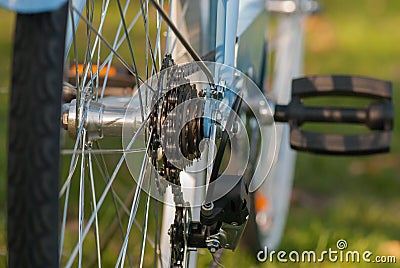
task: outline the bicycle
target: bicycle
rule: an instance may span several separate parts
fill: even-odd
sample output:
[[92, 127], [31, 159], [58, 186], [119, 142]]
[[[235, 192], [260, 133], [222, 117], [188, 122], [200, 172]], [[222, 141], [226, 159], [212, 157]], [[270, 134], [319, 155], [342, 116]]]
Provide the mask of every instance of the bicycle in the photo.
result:
[[[169, 17], [155, 1], [122, 6], [119, 0], [113, 12], [107, 0], [101, 3], [76, 1], [69, 10], [70, 30], [63, 34], [68, 10], [66, 6], [56, 11], [33, 15], [19, 15], [15, 45], [11, 120], [9, 173], [9, 262], [11, 266], [21, 263], [42, 266], [103, 265], [132, 265], [137, 259], [141, 267], [150, 263], [178, 267], [195, 265], [197, 248], [206, 248], [214, 254], [220, 248], [235, 249], [243, 232], [253, 205], [247, 188], [252, 186], [250, 177], [261, 175], [252, 190], [258, 189], [274, 160], [274, 147], [287, 146], [280, 154], [293, 164], [282, 161], [287, 169], [277, 166], [273, 178], [279, 178], [284, 171], [290, 173], [288, 166], [294, 166], [294, 156], [288, 148], [289, 128], [281, 129], [282, 140], [275, 141], [275, 127], [273, 121], [290, 121], [292, 147], [323, 153], [346, 153], [357, 154], [387, 151], [389, 147], [392, 113], [390, 84], [382, 81], [345, 76], [304, 78], [294, 81], [290, 105], [275, 105], [275, 115], [268, 106], [275, 102], [260, 95], [253, 99], [243, 93], [261, 92], [250, 88], [265, 87], [265, 41], [259, 30], [267, 20], [266, 13], [241, 12], [236, 0], [224, 6], [210, 1], [208, 20], [188, 11], [205, 9], [197, 3], [172, 1]], [[366, 138], [383, 142], [377, 145], [358, 141], [359, 137], [348, 140], [355, 146], [329, 146], [347, 138], [343, 136], [324, 136], [302, 132], [299, 128], [304, 121], [343, 122], [367, 123], [372, 129], [383, 129], [384, 133], [372, 134]], [[324, 93], [365, 95], [380, 100], [367, 110], [302, 107], [300, 100], [305, 97]], [[298, 62], [291, 73], [275, 80], [276, 103], [289, 103], [290, 80], [301, 72], [301, 42], [286, 46], [296, 57], [283, 50], [283, 55]], [[233, 162], [241, 162], [238, 152], [267, 161], [265, 170], [254, 171], [250, 164], [240, 168], [243, 174], [236, 176], [220, 176], [219, 171], [226, 146]], [[75, 140], [72, 150], [63, 150], [63, 154], [72, 154], [69, 171], [63, 185], [58, 187], [58, 159], [59, 137], [60, 113], [62, 125]], [[261, 240], [256, 243], [275, 246], [281, 234], [288, 197], [287, 193], [278, 204], [283, 206], [269, 213], [279, 212], [273, 228], [262, 233], [263, 226], [255, 219]], [[36, 83], [42, 72], [38, 68], [24, 81], [20, 80], [21, 65], [36, 53], [47, 58], [47, 46], [55, 50], [54, 58], [40, 65], [48, 68], [49, 78], [44, 78], [41, 84]], [[144, 22], [145, 69], [140, 68], [131, 43], [130, 30], [141, 17]], [[98, 22], [93, 15], [96, 8], [119, 14], [121, 18], [114, 43], [108, 42], [103, 22], [110, 18], [103, 15]], [[270, 9], [294, 15], [281, 24], [295, 24], [304, 15], [294, 1], [270, 1]], [[69, 101], [61, 108], [61, 92], [50, 88], [61, 88], [64, 60], [64, 35], [67, 40], [66, 58], [73, 64], [66, 64], [70, 76], [63, 84], [64, 97], [69, 95]], [[119, 179], [120, 185], [113, 184], [125, 158], [135, 181]], [[123, 137], [123, 149], [104, 149], [108, 137]], [[196, 34], [190, 37], [191, 27], [209, 23], [209, 33], [205, 29], [196, 47]], [[112, 153], [121, 153], [114, 171], [109, 174], [106, 156]], [[168, 28], [164, 55], [161, 54], [161, 19], [167, 22]], [[58, 191], [61, 187], [60, 197], [63, 201], [60, 242], [58, 242]], [[78, 209], [68, 209], [69, 192], [78, 191]], [[144, 223], [141, 227], [137, 219], [140, 194], [145, 195], [143, 213]], [[31, 231], [31, 216], [36, 208], [40, 214], [37, 234]], [[187, 193], [205, 177], [209, 179], [192, 197], [188, 205]], [[130, 64], [117, 51], [125, 39]], [[287, 60], [276, 63], [277, 74], [283, 75], [287, 69]], [[133, 225], [137, 226], [142, 245], [132, 242]], [[240, 14], [254, 16], [246, 26], [238, 23]], [[47, 182], [39, 176], [25, 181], [32, 169], [42, 172]], [[87, 45], [79, 46], [79, 26], [86, 36]], [[48, 102], [48, 106], [31, 104], [36, 95]], [[110, 63], [115, 56], [127, 72], [119, 70]], [[251, 136], [253, 144], [246, 144], [240, 137], [243, 131]], [[29, 98], [24, 98], [26, 85], [36, 85]], [[110, 251], [101, 252], [107, 247], [118, 247], [119, 253], [109, 257]], [[151, 42], [150, 23], [156, 23], [155, 42]], [[289, 191], [291, 174], [287, 174], [288, 179], [279, 192]], [[286, 25], [285, 33], [301, 34], [300, 30]], [[25, 246], [19, 237], [34, 241], [35, 247]], [[205, 138], [219, 142], [217, 147], [200, 141]], [[96, 257], [84, 255], [84, 251], [95, 248]], [[40, 29], [47, 21], [54, 22], [55, 27]], [[255, 142], [264, 133], [269, 133], [272, 140], [265, 139]], [[68, 247], [75, 232], [79, 243]], [[108, 200], [111, 205], [99, 213], [101, 205]], [[144, 160], [140, 166], [131, 167], [138, 158]], [[153, 247], [152, 253], [146, 255], [146, 243]], [[149, 13], [150, 3], [158, 10], [156, 14]], [[73, 177], [80, 158], [81, 172]], [[242, 34], [236, 34], [235, 23], [242, 27]], [[36, 123], [47, 122], [45, 132]], [[151, 219], [149, 210], [152, 205], [156, 218]], [[268, 184], [277, 180], [271, 179], [261, 186], [272, 189]], [[175, 63], [192, 61], [191, 57], [198, 62], [180, 65]], [[259, 143], [267, 150], [256, 153]], [[369, 90], [372, 82], [380, 93]], [[31, 44], [23, 46], [29, 41], [38, 42], [38, 48]], [[31, 161], [25, 158], [33, 154], [39, 155]], [[51, 139], [51, 152], [44, 150]], [[147, 234], [154, 227], [154, 240]], [[31, 27], [31, 37], [23, 27]], [[108, 216], [111, 207], [116, 218]], [[47, 38], [36, 38], [40, 31]], [[78, 217], [78, 224], [67, 218]], [[49, 227], [44, 238], [43, 226]], [[234, 66], [246, 74], [241, 73], [228, 66]], [[112, 240], [118, 231], [121, 238]], [[254, 130], [254, 119], [258, 119], [258, 125]], [[99, 197], [98, 188], [105, 190]], [[149, 19], [151, 15], [157, 18], [155, 22]], [[182, 153], [185, 159], [175, 158]], [[37, 159], [44, 159], [46, 167]], [[93, 231], [93, 239], [86, 236]], [[93, 170], [92, 161], [99, 170]], [[17, 163], [26, 163], [22, 169]], [[163, 206], [153, 199], [165, 202]], [[44, 216], [49, 223], [41, 222]], [[46, 95], [40, 97], [42, 88]], [[91, 217], [84, 216], [92, 210]], [[185, 118], [176, 118], [185, 113]], [[93, 180], [99, 174], [100, 180]], [[221, 190], [219, 184], [227, 187]], [[85, 50], [83, 57], [78, 54]], [[89, 195], [84, 193], [87, 186]], [[378, 116], [368, 117], [368, 113]]]

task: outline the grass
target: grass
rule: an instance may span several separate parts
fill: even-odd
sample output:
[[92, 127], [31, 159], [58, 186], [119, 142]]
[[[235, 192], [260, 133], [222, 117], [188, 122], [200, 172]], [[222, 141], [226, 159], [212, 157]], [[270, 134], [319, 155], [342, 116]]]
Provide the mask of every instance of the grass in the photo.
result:
[[11, 13], [0, 9], [0, 49], [1, 53], [0, 60], [0, 267], [6, 264], [4, 255], [6, 251], [6, 228], [5, 230], [6, 222], [6, 209], [5, 205], [6, 193], [6, 151], [7, 133], [8, 97], [7, 90], [9, 82], [9, 75], [11, 67], [11, 38], [14, 21]]
[[[400, 153], [399, 124], [395, 124], [392, 153], [386, 155], [363, 157], [331, 157], [319, 156], [302, 153], [298, 154], [294, 185], [294, 196], [281, 246], [282, 250], [316, 250], [320, 252], [334, 247], [338, 239], [346, 239], [350, 250], [369, 250], [376, 255], [396, 255], [400, 262], [400, 221], [398, 217], [400, 213], [400, 197], [398, 193], [400, 186]], [[331, 1], [322, 1], [324, 8], [323, 13], [307, 21], [307, 50], [305, 74], [334, 73], [351, 73], [377, 77], [393, 81], [395, 104], [399, 104], [400, 68], [400, 32], [397, 28], [400, 23], [400, 2], [396, 0], [359, 0], [349, 1], [341, 0]], [[0, 253], [5, 250], [5, 220], [6, 142], [8, 95], [3, 89], [0, 94]], [[7, 88], [9, 80], [11, 42], [13, 23], [13, 15], [0, 9], [0, 88]], [[254, 267], [258, 265], [253, 254], [248, 253], [244, 248], [238, 248], [238, 254], [228, 252], [222, 260], [226, 267]], [[358, 264], [319, 263], [314, 265], [306, 264], [288, 264], [274, 262], [264, 266], [274, 267], [358, 267]], [[388, 263], [378, 267], [395, 267]], [[399, 118], [400, 109], [396, 109], [396, 117]], [[4, 263], [0, 255], [0, 266]]]
[[[399, 153], [398, 124], [395, 124], [392, 153], [387, 155], [364, 157], [325, 157], [299, 153], [297, 162], [294, 187], [300, 197], [292, 204], [284, 237], [281, 247], [285, 249], [295, 249], [299, 250], [335, 248], [336, 241], [342, 238], [346, 239], [351, 250], [370, 250], [376, 254], [393, 254], [400, 258], [400, 243], [398, 239], [400, 232], [400, 225], [397, 216], [400, 211], [400, 200], [397, 190], [400, 186], [399, 176], [400, 172], [398, 165]], [[324, 7], [323, 13], [307, 22], [308, 33], [307, 38], [306, 74], [337, 73], [351, 73], [377, 77], [393, 81], [395, 105], [399, 103], [398, 89], [400, 84], [400, 48], [396, 45], [400, 40], [400, 33], [396, 28], [400, 21], [396, 11], [400, 10], [400, 2], [396, 1], [321, 1]], [[339, 264], [317, 264], [316, 267], [338, 267]], [[340, 267], [354, 267], [358, 265], [340, 265]], [[398, 108], [395, 116], [399, 118]], [[381, 267], [392, 267], [387, 264]]]

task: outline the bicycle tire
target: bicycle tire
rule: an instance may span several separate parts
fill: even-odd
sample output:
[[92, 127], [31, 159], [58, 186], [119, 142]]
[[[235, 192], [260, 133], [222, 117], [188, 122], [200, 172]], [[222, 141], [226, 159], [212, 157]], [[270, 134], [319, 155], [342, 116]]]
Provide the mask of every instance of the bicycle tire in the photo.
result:
[[67, 4], [55, 11], [32, 14], [18, 14], [16, 21], [12, 74], [12, 84], [9, 120], [8, 174], [8, 267], [55, 267], [59, 266], [58, 249], [58, 214], [59, 158], [60, 138], [61, 88], [62, 88], [65, 30], [67, 14]]

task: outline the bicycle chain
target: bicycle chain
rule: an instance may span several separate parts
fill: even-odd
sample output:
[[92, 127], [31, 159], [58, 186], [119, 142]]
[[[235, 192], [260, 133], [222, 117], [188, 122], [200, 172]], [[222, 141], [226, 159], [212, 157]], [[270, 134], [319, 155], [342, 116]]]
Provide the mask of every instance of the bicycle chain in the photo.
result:
[[184, 226], [183, 207], [176, 207], [174, 222], [170, 227], [169, 231], [171, 248], [171, 267], [175, 268], [179, 268], [183, 267], [184, 254], [185, 252], [184, 248], [186, 247], [185, 242], [186, 239], [184, 238], [185, 234]]

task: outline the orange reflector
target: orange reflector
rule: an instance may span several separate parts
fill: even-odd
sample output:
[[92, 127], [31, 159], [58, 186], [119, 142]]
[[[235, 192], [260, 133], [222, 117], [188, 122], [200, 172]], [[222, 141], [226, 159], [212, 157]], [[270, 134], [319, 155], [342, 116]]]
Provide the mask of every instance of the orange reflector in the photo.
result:
[[269, 205], [269, 201], [267, 196], [261, 192], [260, 191], [256, 191], [255, 196], [255, 208], [256, 212], [258, 212], [263, 211], [267, 209]]
[[[116, 72], [116, 68], [112, 66], [110, 66], [109, 72], [108, 76], [111, 77], [115, 76], [117, 71]], [[81, 77], [84, 72], [84, 64], [78, 64], [78, 73]], [[105, 67], [100, 70], [99, 75], [101, 77], [105, 77], [105, 76], [107, 72], [107, 68]], [[70, 69], [70, 73], [71, 75], [75, 75], [76, 71], [76, 65], [72, 65]], [[97, 66], [98, 65], [92, 65], [91, 68], [94, 74], [96, 74], [98, 69]], [[90, 67], [88, 73], [90, 73], [91, 72]], [[88, 68], [86, 65], [85, 68]]]

